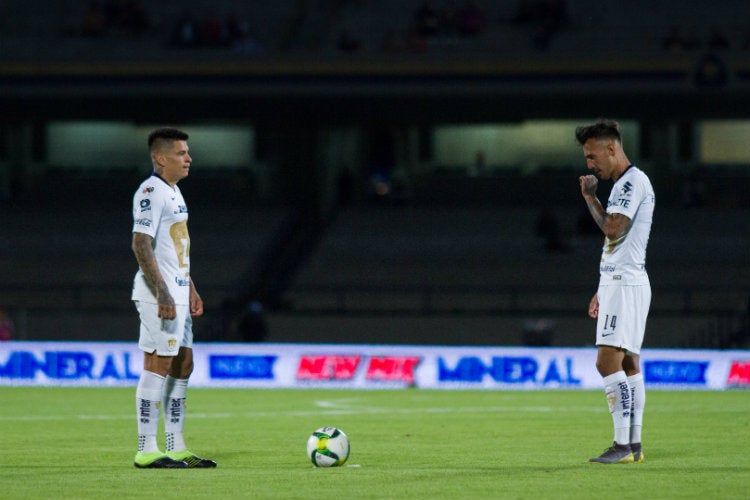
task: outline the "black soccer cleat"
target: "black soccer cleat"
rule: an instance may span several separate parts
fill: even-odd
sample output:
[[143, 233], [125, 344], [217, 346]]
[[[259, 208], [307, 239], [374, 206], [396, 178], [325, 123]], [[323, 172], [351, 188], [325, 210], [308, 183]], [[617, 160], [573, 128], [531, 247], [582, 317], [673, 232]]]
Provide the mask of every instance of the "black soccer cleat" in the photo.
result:
[[623, 445], [613, 442], [612, 446], [604, 451], [599, 457], [589, 459], [589, 463], [615, 464], [634, 463], [634, 457], [629, 444]]
[[187, 450], [177, 452], [168, 452], [167, 455], [172, 459], [186, 463], [189, 468], [213, 468], [217, 467], [217, 463], [214, 461], [209, 459], [205, 459], [198, 456]]
[[140, 452], [135, 456], [134, 466], [137, 468], [188, 468], [188, 464], [184, 461], [174, 459], [161, 452], [146, 453], [146, 454]]

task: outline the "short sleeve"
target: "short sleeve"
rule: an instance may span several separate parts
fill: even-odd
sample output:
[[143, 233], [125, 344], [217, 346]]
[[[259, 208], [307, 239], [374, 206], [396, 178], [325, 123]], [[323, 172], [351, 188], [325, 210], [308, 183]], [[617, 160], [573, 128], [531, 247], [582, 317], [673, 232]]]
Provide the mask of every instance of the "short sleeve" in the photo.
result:
[[156, 234], [156, 224], [160, 219], [161, 204], [157, 193], [153, 187], [145, 185], [134, 195], [133, 204], [133, 232], [144, 233], [154, 237]]
[[632, 220], [634, 217], [642, 200], [645, 195], [646, 187], [637, 176], [632, 176], [620, 184], [618, 183], [613, 189], [608, 202], [607, 213], [612, 214], [617, 213], [625, 215]]

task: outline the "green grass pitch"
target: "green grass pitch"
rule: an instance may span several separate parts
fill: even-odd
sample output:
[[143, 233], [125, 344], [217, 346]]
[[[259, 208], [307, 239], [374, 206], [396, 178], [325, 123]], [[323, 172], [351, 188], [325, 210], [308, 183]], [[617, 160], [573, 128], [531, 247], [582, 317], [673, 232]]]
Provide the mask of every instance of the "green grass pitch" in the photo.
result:
[[[127, 499], [321, 498], [330, 499], [402, 498], [625, 499], [750, 499], [750, 395], [747, 391], [705, 392], [648, 391], [644, 432], [646, 463], [608, 466], [586, 463], [611, 443], [612, 431], [603, 391], [433, 391], [412, 389], [388, 391], [191, 389], [188, 394], [187, 442], [195, 453], [217, 460], [219, 467], [211, 470], [141, 470], [133, 468], [136, 440], [134, 388], [79, 388], [1, 387], [0, 392], [0, 496], [5, 499], [77, 499], [94, 498]], [[316, 470], [305, 456], [305, 442], [312, 431], [325, 425], [338, 426], [349, 435], [353, 452], [344, 467]]]

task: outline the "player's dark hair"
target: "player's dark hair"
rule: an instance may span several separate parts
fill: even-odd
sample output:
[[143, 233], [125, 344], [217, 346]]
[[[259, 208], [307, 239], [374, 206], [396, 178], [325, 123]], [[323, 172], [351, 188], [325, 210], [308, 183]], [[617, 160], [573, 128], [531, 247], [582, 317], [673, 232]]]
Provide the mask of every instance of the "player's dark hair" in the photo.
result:
[[579, 145], [583, 146], [587, 140], [592, 139], [600, 140], [605, 139], [612, 139], [622, 144], [622, 140], [618, 121], [608, 119], [599, 119], [596, 123], [586, 126], [581, 126], [576, 128], [575, 133], [576, 139]]
[[159, 140], [169, 141], [170, 142], [176, 140], [188, 140], [188, 134], [178, 129], [171, 127], [164, 127], [153, 130], [148, 137], [148, 146], [150, 150], [153, 149], [154, 143]]

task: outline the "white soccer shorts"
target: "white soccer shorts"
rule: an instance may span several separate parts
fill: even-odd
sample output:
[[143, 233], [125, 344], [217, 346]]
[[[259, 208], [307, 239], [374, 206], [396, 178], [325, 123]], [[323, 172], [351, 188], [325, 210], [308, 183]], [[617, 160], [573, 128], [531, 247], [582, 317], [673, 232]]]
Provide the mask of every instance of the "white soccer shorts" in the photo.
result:
[[177, 356], [180, 347], [192, 348], [193, 341], [192, 318], [189, 313], [189, 305], [176, 305], [176, 318], [172, 320], [163, 319], [158, 317], [158, 304], [134, 301], [135, 306], [140, 316], [140, 323], [139, 348], [148, 353], [156, 352], [160, 356]]
[[646, 325], [651, 299], [651, 290], [650, 285], [605, 286], [599, 286], [598, 291], [599, 308], [596, 331], [596, 346], [605, 345], [624, 349], [629, 355], [639, 355], [644, 338]]

